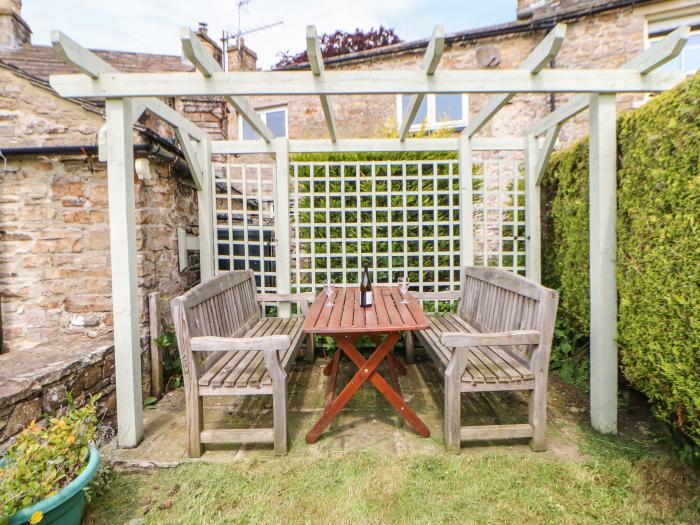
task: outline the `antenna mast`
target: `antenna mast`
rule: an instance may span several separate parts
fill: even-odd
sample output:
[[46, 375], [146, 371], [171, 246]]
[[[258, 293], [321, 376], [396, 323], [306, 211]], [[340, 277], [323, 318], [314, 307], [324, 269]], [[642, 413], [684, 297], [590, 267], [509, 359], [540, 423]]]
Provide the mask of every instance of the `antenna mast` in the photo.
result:
[[244, 7], [251, 3], [253, 0], [236, 0], [237, 14], [237, 29], [234, 34], [231, 30], [223, 30], [222, 40], [224, 54], [227, 58], [227, 51], [229, 48], [229, 41], [233, 38], [235, 39], [239, 57], [242, 62], [243, 54], [243, 36], [271, 28], [283, 24], [283, 21], [279, 20], [272, 23], [261, 25], [244, 30], [242, 24], [242, 17], [245, 10]]

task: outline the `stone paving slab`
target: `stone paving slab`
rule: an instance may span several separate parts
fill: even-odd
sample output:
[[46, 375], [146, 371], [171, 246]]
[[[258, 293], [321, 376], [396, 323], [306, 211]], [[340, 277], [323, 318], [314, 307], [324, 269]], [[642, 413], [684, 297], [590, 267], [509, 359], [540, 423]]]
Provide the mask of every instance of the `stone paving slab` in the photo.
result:
[[[304, 440], [307, 432], [322, 414], [327, 381], [322, 371], [329, 359], [318, 359], [314, 364], [296, 363], [290, 372], [288, 387], [288, 424], [290, 440], [290, 454], [321, 454], [358, 449], [394, 454], [439, 452], [443, 450], [443, 386], [438, 372], [426, 356], [418, 356], [416, 364], [407, 366], [407, 374], [399, 379], [404, 398], [431, 430], [431, 438], [421, 438], [396, 412], [370, 383], [366, 383], [314, 445], [307, 445]], [[252, 456], [273, 456], [272, 445], [226, 445], [208, 446], [201, 459], [187, 459], [184, 392], [180, 389], [169, 393], [153, 408], [145, 411], [145, 438], [138, 447], [131, 449], [117, 449], [114, 441], [104, 447], [104, 453], [115, 462], [133, 466], [173, 466], [186, 461], [226, 462]], [[205, 400], [205, 428], [272, 427], [272, 402], [269, 396], [213, 397]], [[527, 400], [521, 393], [504, 392], [462, 395], [462, 424], [490, 424], [527, 422]], [[355, 366], [345, 358], [339, 371], [336, 394], [355, 373]], [[388, 370], [380, 367], [380, 373], [388, 379]], [[518, 441], [516, 446], [527, 446], [526, 442]]]

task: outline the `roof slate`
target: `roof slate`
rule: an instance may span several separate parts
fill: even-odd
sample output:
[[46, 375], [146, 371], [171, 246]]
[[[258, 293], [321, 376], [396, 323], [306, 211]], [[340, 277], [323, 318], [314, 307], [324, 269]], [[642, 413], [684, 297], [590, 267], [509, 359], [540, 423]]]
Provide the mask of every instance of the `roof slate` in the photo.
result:
[[[32, 76], [47, 81], [50, 74], [75, 73], [74, 69], [64, 63], [50, 46], [25, 45], [16, 49], [0, 50], [0, 61], [22, 70]], [[194, 70], [194, 66], [181, 56], [151, 54], [117, 51], [91, 50], [98, 56], [122, 72], [186, 72]]]

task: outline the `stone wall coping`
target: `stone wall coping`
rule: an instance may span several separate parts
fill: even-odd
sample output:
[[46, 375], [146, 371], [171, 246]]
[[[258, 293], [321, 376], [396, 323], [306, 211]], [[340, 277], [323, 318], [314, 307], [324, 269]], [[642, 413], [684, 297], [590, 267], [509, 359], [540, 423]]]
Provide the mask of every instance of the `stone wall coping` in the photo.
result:
[[43, 387], [53, 383], [71, 373], [103, 360], [106, 353], [114, 351], [113, 334], [107, 334], [93, 339], [80, 335], [59, 335], [50, 342], [31, 349], [12, 352], [0, 355], [0, 409], [12, 405], [41, 391]]

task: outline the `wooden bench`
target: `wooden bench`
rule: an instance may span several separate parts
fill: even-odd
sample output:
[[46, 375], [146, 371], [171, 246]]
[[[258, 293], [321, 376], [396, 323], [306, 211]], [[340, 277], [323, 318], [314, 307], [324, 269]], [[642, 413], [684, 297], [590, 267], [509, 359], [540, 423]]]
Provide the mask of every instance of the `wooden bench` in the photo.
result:
[[[456, 314], [429, 316], [429, 330], [417, 332], [417, 336], [445, 377], [445, 443], [448, 450], [460, 450], [461, 441], [530, 437], [533, 450], [545, 449], [547, 384], [549, 360], [558, 300], [558, 293], [535, 282], [502, 269], [479, 267], [465, 267], [460, 291], [414, 294], [421, 300], [459, 300]], [[462, 392], [482, 392], [508, 390], [529, 391], [529, 422], [525, 424], [461, 426], [460, 415], [460, 396]]]
[[[299, 303], [301, 312], [305, 312], [315, 297], [314, 293], [281, 295], [273, 294], [256, 295], [256, 286], [253, 271], [231, 271], [202, 283], [175, 299], [171, 303], [183, 373], [186, 397], [186, 412], [190, 458], [202, 455], [204, 443], [236, 443], [273, 442], [276, 455], [287, 452], [287, 371], [298, 354], [303, 338], [303, 317], [263, 318], [259, 301], [272, 302], [290, 301]], [[245, 396], [249, 395], [271, 395], [273, 399], [273, 429], [203, 429], [203, 396]], [[307, 337], [307, 358], [313, 359], [313, 339]]]

